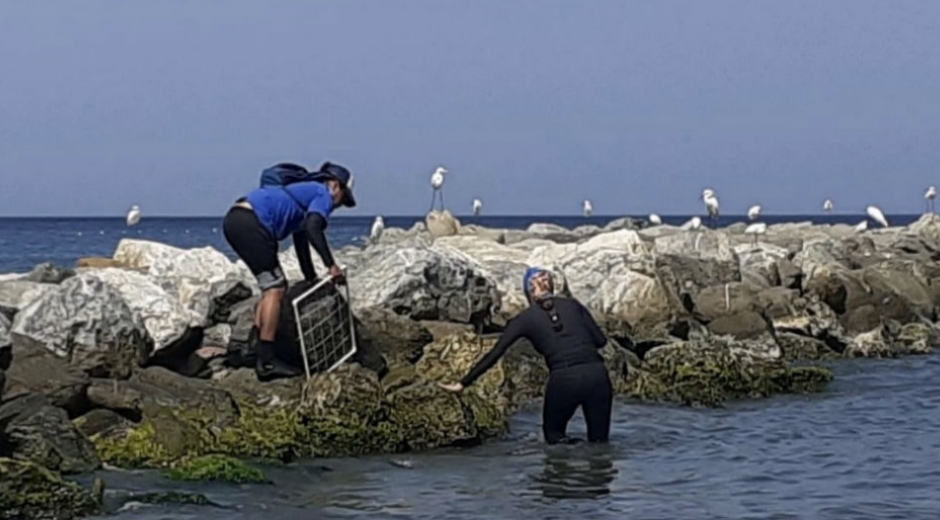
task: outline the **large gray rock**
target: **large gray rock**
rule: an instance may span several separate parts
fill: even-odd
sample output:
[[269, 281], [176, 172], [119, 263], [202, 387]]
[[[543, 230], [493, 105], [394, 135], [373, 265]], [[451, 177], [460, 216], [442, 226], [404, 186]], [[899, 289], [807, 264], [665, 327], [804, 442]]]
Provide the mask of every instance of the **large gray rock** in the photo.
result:
[[745, 245], [741, 244], [733, 248], [739, 259], [739, 267], [742, 281], [765, 287], [781, 285], [781, 275], [778, 265], [781, 261], [785, 261], [788, 253], [786, 249], [772, 244]]
[[0, 313], [0, 351], [12, 348], [12, 339], [10, 333], [11, 321], [4, 315]]
[[[526, 263], [550, 268], [557, 265], [564, 274], [570, 293], [602, 317], [608, 329], [615, 334], [628, 330], [639, 333], [671, 318], [673, 314], [673, 307], [668, 298], [666, 290], [656, 273], [653, 255], [645, 241], [634, 231], [626, 229], [599, 234], [580, 243], [551, 244], [534, 248]], [[520, 278], [516, 289], [521, 293]]]
[[96, 279], [106, 284], [119, 294], [133, 313], [144, 325], [154, 345], [154, 352], [158, 352], [180, 340], [190, 327], [202, 326], [203, 320], [201, 316], [184, 308], [176, 298], [146, 276], [137, 272], [115, 268], [105, 268], [83, 275], [91, 279]]
[[411, 247], [401, 248], [383, 246], [383, 251], [373, 255], [357, 269], [349, 273], [349, 283], [353, 293], [352, 304], [354, 310], [372, 307], [382, 307], [414, 319], [426, 319], [470, 323], [482, 320], [489, 316], [499, 299], [495, 283], [484, 275], [472, 259], [449, 250]]
[[26, 280], [39, 283], [54, 284], [58, 284], [66, 279], [75, 275], [75, 271], [71, 269], [61, 267], [49, 262], [36, 265], [25, 277]]
[[93, 445], [73, 424], [64, 410], [50, 405], [42, 395], [32, 394], [11, 399], [0, 405], [0, 431], [3, 431], [12, 451], [13, 458], [33, 462], [46, 468], [66, 474], [86, 473], [98, 469], [101, 464]]
[[51, 291], [40, 296], [17, 313], [12, 328], [14, 351], [36, 347], [43, 348], [90, 374], [115, 377], [128, 374], [133, 366], [145, 362], [153, 351], [153, 343], [142, 320], [128, 305], [119, 291], [92, 274], [85, 273], [68, 279]]
[[67, 360], [59, 358], [42, 348], [18, 350], [15, 360], [6, 370], [7, 383], [5, 393], [7, 397], [35, 394], [44, 396], [50, 405], [63, 409], [73, 418], [87, 411], [88, 407], [86, 396], [86, 390], [90, 381], [89, 376], [76, 367], [70, 365]]
[[733, 282], [741, 280], [739, 260], [727, 236], [719, 232], [704, 229], [693, 231], [684, 231], [674, 234], [661, 236], [655, 239], [653, 251], [656, 264], [656, 271], [666, 288], [676, 297], [686, 294], [693, 296], [699, 291], [707, 287]]
[[[494, 311], [503, 322], [507, 320], [525, 308], [528, 304], [522, 291], [521, 282], [526, 269], [530, 266], [529, 259], [531, 249], [540, 245], [553, 245], [545, 240], [533, 239], [507, 246], [481, 235], [460, 235], [440, 238], [433, 243], [435, 248], [453, 254], [471, 259], [479, 269], [481, 274], [496, 284], [500, 297], [498, 306]], [[559, 292], [564, 290], [564, 275], [557, 269], [555, 274]], [[552, 265], [541, 265], [551, 270]]]
[[55, 289], [55, 285], [21, 279], [0, 282], [0, 313], [12, 320], [18, 311], [43, 294]]
[[179, 304], [189, 312], [196, 320], [191, 325], [199, 327], [209, 327], [220, 319], [224, 319], [224, 314], [234, 303], [259, 292], [256, 281], [243, 263], [233, 263], [220, 251], [208, 246], [155, 255], [149, 262], [147, 276], [176, 298]]

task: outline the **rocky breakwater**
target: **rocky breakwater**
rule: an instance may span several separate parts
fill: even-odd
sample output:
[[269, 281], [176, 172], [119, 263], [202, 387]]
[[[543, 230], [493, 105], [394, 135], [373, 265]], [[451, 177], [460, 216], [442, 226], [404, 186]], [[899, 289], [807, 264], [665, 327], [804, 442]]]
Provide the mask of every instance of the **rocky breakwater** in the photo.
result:
[[[859, 356], [894, 356], [929, 352], [936, 342], [940, 237], [940, 218], [929, 216], [908, 227], [854, 233], [848, 226], [777, 225], [755, 245], [739, 226], [691, 231], [622, 219], [602, 228], [588, 225], [571, 230], [541, 223], [521, 231], [462, 226], [448, 214], [434, 214], [409, 230], [387, 229], [379, 241], [335, 252], [347, 268], [358, 350], [351, 360], [332, 372], [259, 384], [250, 368], [253, 356], [248, 337], [258, 290], [248, 271], [213, 248], [180, 249], [153, 242], [124, 240], [110, 259], [82, 259], [73, 270], [43, 264], [30, 273], [4, 276], [0, 284], [0, 468], [4, 490], [0, 510], [79, 516], [99, 507], [101, 490], [84, 490], [62, 478], [108, 465], [190, 469], [208, 461], [221, 468], [217, 455], [290, 461], [299, 457], [395, 452], [477, 443], [506, 431], [509, 414], [541, 393], [547, 372], [530, 345], [518, 344], [474, 386], [458, 396], [439, 390], [435, 382], [458, 380], [495, 341], [493, 333], [525, 305], [520, 285], [524, 269], [535, 264], [555, 271], [563, 293], [577, 297], [591, 309], [612, 340], [602, 351], [621, 397], [715, 407], [730, 399], [821, 390], [833, 376], [818, 360]], [[297, 353], [293, 313], [284, 310], [278, 343], [281, 354]], [[282, 252], [282, 262], [293, 284], [289, 297], [305, 289], [292, 250]], [[189, 473], [210, 478], [206, 467]]]

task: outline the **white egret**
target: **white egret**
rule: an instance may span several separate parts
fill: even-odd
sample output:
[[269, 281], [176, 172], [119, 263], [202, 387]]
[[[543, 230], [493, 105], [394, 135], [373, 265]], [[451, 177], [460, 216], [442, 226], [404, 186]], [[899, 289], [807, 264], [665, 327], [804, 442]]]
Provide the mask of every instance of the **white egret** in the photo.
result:
[[747, 216], [749, 220], [755, 220], [759, 217], [761, 210], [761, 205], [753, 205], [747, 212]]
[[823, 204], [823, 210], [828, 213], [832, 212], [833, 210], [833, 203], [831, 199], [826, 199]]
[[126, 216], [126, 226], [133, 226], [139, 223], [142, 215], [139, 206], [133, 205], [128, 212]]
[[879, 223], [884, 227], [888, 227], [889, 224], [886, 218], [881, 209], [873, 205], [871, 205], [866, 208], [866, 212], [869, 217], [873, 220]]
[[443, 195], [442, 188], [445, 180], [445, 176], [448, 172], [448, 170], [442, 166], [438, 166], [431, 176], [432, 196], [431, 205], [429, 211], [433, 210], [436, 197], [440, 192], [441, 209], [444, 209]]
[[655, 213], [651, 213], [649, 216], [649, 222], [652, 224], [656, 225], [660, 225], [662, 224], [662, 220], [660, 216], [659, 215]]
[[868, 229], [868, 221], [864, 220], [860, 222], [854, 227], [855, 231], [860, 233]]
[[377, 243], [381, 236], [385, 228], [384, 220], [382, 216], [376, 216], [370, 232], [370, 241], [373, 243]]
[[925, 193], [924, 198], [925, 196], [927, 207], [927, 212], [934, 213], [934, 200], [937, 195], [937, 191], [935, 186], [929, 186]]
[[483, 203], [479, 198], [475, 198], [472, 203], [472, 207], [474, 216], [478, 216], [481, 212], [483, 207]]
[[591, 216], [593, 213], [593, 206], [590, 200], [584, 200], [583, 205], [583, 214], [586, 218], [587, 217]]
[[710, 222], [714, 225], [716, 225], [720, 212], [720, 205], [718, 197], [712, 189], [708, 188], [702, 191], [702, 199], [706, 206]]
[[757, 245], [758, 240], [758, 236], [766, 233], [767, 227], [766, 223], [760, 222], [749, 224], [745, 229], [743, 233], [753, 235], [754, 239], [754, 244]]

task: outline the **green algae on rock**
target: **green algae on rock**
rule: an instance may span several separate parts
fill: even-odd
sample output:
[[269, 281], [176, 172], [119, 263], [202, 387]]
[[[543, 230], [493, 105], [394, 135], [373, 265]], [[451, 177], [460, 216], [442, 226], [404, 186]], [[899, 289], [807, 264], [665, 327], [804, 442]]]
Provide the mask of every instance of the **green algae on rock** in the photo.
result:
[[793, 367], [779, 356], [779, 349], [713, 336], [706, 339], [680, 342], [657, 347], [648, 353], [640, 369], [634, 371], [628, 382], [626, 395], [644, 400], [671, 402], [695, 406], [719, 406], [728, 400], [765, 397], [782, 393], [804, 393], [821, 391], [833, 378], [829, 368], [814, 365]]
[[215, 481], [235, 483], [271, 483], [261, 470], [251, 466], [246, 462], [224, 455], [213, 454], [190, 459], [169, 470], [166, 475], [170, 480], [191, 481]]
[[67, 520], [99, 512], [101, 507], [101, 497], [77, 484], [65, 480], [57, 474], [31, 462], [0, 458], [0, 520], [25, 519], [48, 519]]
[[[375, 373], [354, 364], [345, 364], [333, 372], [315, 375], [306, 385], [302, 378], [270, 384], [260, 383], [250, 374], [233, 375], [231, 383], [202, 381], [191, 384], [210, 385], [216, 390], [231, 388], [236, 415], [221, 423], [213, 416], [211, 407], [185, 408], [174, 406], [161, 407], [156, 401], [142, 411], [142, 421], [128, 429], [93, 435], [92, 439], [103, 462], [122, 467], [171, 467], [190, 459], [212, 454], [288, 461], [311, 456], [351, 456], [375, 453], [390, 453], [478, 442], [504, 432], [507, 424], [505, 407], [473, 392], [462, 395], [449, 394], [435, 385], [436, 381], [417, 373], [412, 374], [411, 381], [393, 390], [385, 390]], [[463, 347], [450, 341], [455, 352]]]

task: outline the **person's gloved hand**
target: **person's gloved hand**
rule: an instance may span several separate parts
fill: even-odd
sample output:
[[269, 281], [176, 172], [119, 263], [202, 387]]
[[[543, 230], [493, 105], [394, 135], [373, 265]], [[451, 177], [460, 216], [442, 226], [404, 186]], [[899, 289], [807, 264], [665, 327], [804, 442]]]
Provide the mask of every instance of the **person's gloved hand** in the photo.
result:
[[346, 280], [343, 271], [336, 265], [330, 266], [330, 275], [333, 279], [334, 283], [341, 285], [345, 284]]

